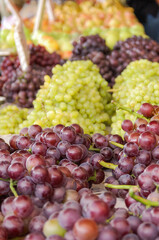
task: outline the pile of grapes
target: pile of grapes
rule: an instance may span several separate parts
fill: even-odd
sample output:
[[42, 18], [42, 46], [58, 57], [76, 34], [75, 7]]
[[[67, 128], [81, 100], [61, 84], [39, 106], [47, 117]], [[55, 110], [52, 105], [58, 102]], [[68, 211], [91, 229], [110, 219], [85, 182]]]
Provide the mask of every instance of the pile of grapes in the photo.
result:
[[[116, 78], [116, 83], [113, 88], [114, 90], [113, 97], [114, 101], [121, 105], [121, 106], [125, 106], [136, 111], [138, 111], [142, 103], [147, 102], [156, 105], [159, 103], [159, 81], [158, 83], [159, 75], [159, 63], [153, 63], [147, 60], [138, 60], [140, 61], [135, 61], [129, 64], [127, 68], [123, 71], [121, 75]], [[121, 124], [124, 119], [129, 119], [135, 122], [135, 117], [130, 113], [121, 109], [116, 111], [116, 114], [112, 118], [112, 132], [115, 133], [122, 134], [121, 128]]]
[[62, 64], [61, 56], [55, 52], [51, 54], [46, 51], [44, 47], [37, 45], [39, 46], [29, 45], [30, 55], [30, 64], [29, 68], [27, 72], [23, 72], [20, 66], [19, 58], [16, 56], [11, 56], [5, 57], [1, 64], [1, 68], [0, 85], [0, 94], [7, 98], [6, 99], [7, 102], [13, 102], [22, 107], [32, 107], [32, 103], [36, 96], [37, 91], [44, 82], [44, 77], [47, 73], [50, 77], [52, 73], [52, 68], [57, 64]]
[[49, 127], [61, 123], [65, 125], [69, 125], [74, 122], [78, 123], [83, 127], [85, 132], [92, 134], [96, 132], [105, 133], [106, 124], [110, 124], [110, 117], [113, 112], [113, 108], [111, 102], [111, 96], [108, 92], [109, 88], [107, 82], [103, 79], [99, 73], [99, 69], [90, 61], [89, 60], [85, 61], [72, 61], [74, 62], [67, 61], [63, 66], [57, 65], [53, 70], [53, 77], [45, 76], [45, 82], [37, 94], [36, 99], [33, 104], [35, 109], [28, 115], [27, 120], [23, 122], [20, 126], [20, 128], [29, 126], [33, 124], [37, 124], [43, 127]]
[[[116, 162], [115, 160], [113, 165], [108, 166], [108, 163], [104, 163], [105, 167], [111, 167], [113, 176], [108, 177], [105, 181], [105, 187], [108, 189], [112, 189], [111, 193], [116, 195], [125, 199], [125, 203], [128, 209], [133, 215], [131, 218], [131, 223], [135, 228], [139, 238], [124, 238], [127, 239], [149, 239], [150, 237], [155, 240], [159, 238], [158, 226], [159, 196], [158, 189], [157, 189], [159, 181], [159, 110], [159, 106], [154, 106], [148, 103], [145, 103], [141, 105], [136, 121], [135, 121], [134, 125], [130, 119], [125, 119], [122, 124], [122, 128], [125, 132], [124, 139], [124, 143], [118, 136], [115, 143], [113, 143], [117, 154], [118, 154]], [[127, 213], [123, 211], [120, 216], [122, 218], [127, 218]], [[123, 219], [118, 222], [123, 222]]]
[[[92, 139], [91, 136], [84, 133], [83, 129], [77, 124], [66, 127], [60, 124], [50, 128], [43, 129], [38, 125], [33, 125], [28, 128], [23, 128], [18, 135], [14, 135], [10, 138], [9, 145], [4, 142], [4, 140], [0, 139], [0, 181], [1, 215], [2, 219], [0, 227], [0, 235], [4, 240], [29, 234], [25, 239], [29, 240], [34, 239], [42, 240], [45, 239], [63, 239], [64, 234], [66, 240], [75, 239], [74, 234], [80, 239], [96, 239], [99, 233], [98, 228], [98, 224], [103, 224], [103, 231], [105, 220], [111, 216], [111, 210], [114, 206], [116, 202], [115, 196], [110, 194], [102, 194], [97, 197], [90, 189], [92, 183], [99, 184], [104, 180], [104, 173], [98, 161], [106, 161], [106, 152], [108, 144], [108, 139], [100, 134], [95, 134]], [[103, 154], [94, 152], [90, 147], [92, 143], [100, 148]], [[93, 201], [86, 201], [86, 196], [91, 197]], [[83, 228], [87, 231], [84, 233], [81, 232]], [[56, 238], [52, 236], [57, 234]]]
[[79, 39], [79, 42], [76, 41], [72, 43], [74, 47], [72, 53], [71, 60], [85, 60], [89, 59], [100, 68], [100, 73], [105, 80], [107, 80], [110, 86], [113, 86], [115, 82], [115, 78], [127, 67], [127, 65], [133, 61], [141, 59], [146, 59], [153, 62], [159, 62], [159, 44], [151, 39], [140, 37], [134, 36], [124, 41], [118, 41], [111, 52], [108, 47], [107, 47], [104, 40], [98, 35], [92, 35], [87, 37], [83, 36]]
[[26, 120], [28, 114], [28, 110], [29, 109], [25, 108], [20, 109], [14, 105], [7, 105], [9, 106], [4, 106], [4, 107], [0, 109], [0, 135], [14, 134], [15, 133], [19, 131], [19, 124], [20, 124], [25, 120]]
[[110, 64], [108, 59], [106, 58], [107, 56], [110, 52], [109, 48], [106, 46], [105, 41], [106, 40], [102, 39], [99, 35], [92, 35], [90, 36], [84, 36], [80, 37], [79, 42], [75, 41], [73, 43], [74, 49], [73, 47], [72, 53], [71, 60], [75, 61], [76, 60], [85, 60], [89, 59], [90, 60], [99, 67], [100, 71], [100, 73], [104, 79], [108, 81], [110, 83], [113, 76], [113, 73], [110, 67]]
[[134, 36], [124, 41], [119, 41], [114, 47], [112, 51], [108, 57], [110, 66], [110, 68], [113, 72], [113, 77], [111, 80], [112, 86], [115, 82], [115, 79], [127, 66], [130, 62], [135, 61], [141, 59], [146, 59], [153, 62], [159, 62], [159, 44], [153, 40], [149, 38], [144, 38], [140, 36]]
[[[154, 106], [148, 103], [143, 103], [140, 108], [140, 116], [134, 125], [130, 120], [125, 120], [122, 125], [123, 130], [126, 131], [124, 140], [118, 135], [104, 135], [96, 133], [92, 136], [85, 134], [82, 128], [77, 124], [73, 124], [67, 127], [61, 124], [55, 126], [51, 128], [42, 129], [39, 125], [33, 125], [27, 128], [23, 128], [18, 135], [12, 135], [8, 145], [0, 138], [0, 182], [1, 214], [0, 235], [3, 240], [8, 240], [12, 238], [24, 236], [24, 240], [106, 240], [104, 239], [123, 240], [158, 240], [159, 235], [158, 226], [159, 195], [156, 189], [159, 181], [158, 177], [159, 165], [159, 149], [158, 142], [159, 130], [158, 113], [158, 106]], [[106, 191], [97, 196], [90, 188], [93, 183], [100, 184], [104, 179], [103, 166], [109, 168], [113, 169], [113, 176], [106, 178], [105, 183]], [[124, 208], [116, 208], [117, 195], [125, 199], [125, 203], [128, 209]]]

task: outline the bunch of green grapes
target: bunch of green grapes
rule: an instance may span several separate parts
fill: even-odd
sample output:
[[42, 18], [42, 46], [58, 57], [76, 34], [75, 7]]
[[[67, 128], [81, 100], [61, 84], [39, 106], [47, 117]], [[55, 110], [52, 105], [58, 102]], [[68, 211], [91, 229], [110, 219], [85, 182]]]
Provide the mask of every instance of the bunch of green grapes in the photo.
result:
[[35, 101], [33, 102], [34, 110], [28, 115], [27, 120], [23, 122], [20, 126], [20, 128], [29, 126], [33, 124], [38, 124], [44, 127], [48, 127], [53, 126], [59, 124], [69, 125], [73, 123], [77, 123], [81, 125], [86, 133], [92, 134], [96, 132], [105, 133], [106, 124], [110, 124], [111, 120], [111, 116], [113, 113], [113, 108], [111, 102], [111, 96], [109, 90], [108, 83], [103, 79], [99, 73], [98, 67], [88, 60], [89, 61], [76, 61], [72, 62], [68, 61], [62, 66], [58, 65], [53, 69], [53, 74], [52, 78], [45, 76], [45, 83], [38, 92]]
[[[113, 97], [114, 101], [121, 105], [121, 106], [125, 106], [135, 111], [138, 111], [142, 103], [146, 102], [155, 105], [159, 105], [159, 63], [154, 62], [154, 63], [147, 60], [138, 60], [130, 63], [120, 76], [117, 77], [115, 81]], [[112, 132], [122, 133], [121, 128], [121, 124], [124, 119], [129, 119], [135, 121], [134, 116], [122, 110], [118, 110], [115, 115], [112, 119]]]
[[25, 108], [21, 109], [14, 105], [10, 105], [6, 106], [1, 109], [0, 110], [0, 135], [4, 135], [18, 133], [19, 131], [19, 124], [21, 124], [27, 117], [28, 113], [28, 109]]

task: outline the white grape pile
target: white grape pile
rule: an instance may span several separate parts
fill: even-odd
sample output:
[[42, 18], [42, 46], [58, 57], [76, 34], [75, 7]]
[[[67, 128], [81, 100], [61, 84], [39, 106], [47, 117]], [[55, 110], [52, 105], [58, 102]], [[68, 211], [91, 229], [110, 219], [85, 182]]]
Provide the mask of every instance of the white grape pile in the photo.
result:
[[[139, 110], [141, 104], [145, 102], [150, 103], [153, 105], [159, 105], [159, 63], [153, 63], [147, 60], [140, 60], [130, 63], [128, 66], [122, 73], [121, 75], [116, 78], [116, 82], [113, 89], [114, 89], [113, 97], [114, 101], [121, 105], [121, 106], [125, 106], [135, 111], [135, 112]], [[123, 131], [121, 128], [121, 124], [124, 119], [131, 119], [133, 122], [137, 119], [133, 115], [123, 110], [117, 110], [115, 114], [112, 118], [112, 133], [123, 135]]]
[[21, 109], [14, 105], [10, 105], [6, 106], [1, 109], [0, 110], [0, 135], [4, 135], [17, 133], [19, 130], [19, 124], [20, 124], [27, 118], [28, 112], [29, 110], [26, 108]]
[[111, 120], [111, 116], [113, 112], [113, 108], [111, 103], [111, 96], [108, 92], [109, 88], [108, 83], [100, 76], [98, 67], [88, 60], [89, 61], [77, 61], [73, 62], [67, 61], [63, 66], [57, 65], [53, 70], [53, 74], [52, 78], [45, 76], [45, 83], [38, 92], [35, 100], [33, 103], [34, 109], [28, 116], [27, 120], [23, 122], [20, 126], [20, 128], [26, 127], [33, 124], [38, 124], [42, 127], [47, 127], [54, 126], [58, 124], [63, 124], [67, 126], [73, 123], [77, 123], [81, 125], [86, 133], [92, 134], [96, 132], [105, 133], [106, 124], [110, 124]]

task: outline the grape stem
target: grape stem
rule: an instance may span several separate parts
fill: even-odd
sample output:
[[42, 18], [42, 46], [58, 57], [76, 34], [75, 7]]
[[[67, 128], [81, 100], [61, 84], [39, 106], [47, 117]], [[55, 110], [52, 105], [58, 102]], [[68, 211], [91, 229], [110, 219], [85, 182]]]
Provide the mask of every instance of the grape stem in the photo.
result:
[[137, 201], [142, 203], [142, 204], [147, 206], [148, 207], [154, 207], [159, 206], [159, 202], [151, 201], [143, 198], [135, 194], [134, 189], [135, 188], [131, 188], [129, 191], [129, 193], [130, 197]]
[[[6, 179], [0, 178], [0, 181], [9, 182], [10, 182], [10, 179]], [[17, 181], [13, 181], [13, 185], [17, 185]]]
[[91, 151], [101, 152], [100, 151], [100, 150], [101, 149], [95, 148], [91, 146], [89, 149]]
[[14, 196], [17, 197], [18, 195], [14, 187], [14, 182], [11, 178], [10, 180], [10, 188]]
[[150, 120], [148, 119], [142, 115], [138, 114], [139, 113], [133, 112], [135, 111], [128, 108], [129, 107], [121, 106], [121, 105], [117, 103], [112, 100], [111, 103], [115, 105], [117, 109], [121, 109], [126, 111], [130, 113], [131, 114], [132, 114], [138, 118], [142, 118], [148, 121]]
[[129, 191], [132, 187], [136, 187], [139, 188], [135, 185], [117, 185], [105, 183], [104, 186], [108, 188], [117, 189], [128, 189]]
[[94, 175], [88, 178], [88, 181], [96, 181], [96, 169], [94, 172]]
[[98, 161], [100, 165], [106, 168], [115, 170], [117, 166], [118, 167], [119, 166], [108, 162], [100, 161], [101, 160]]
[[121, 144], [113, 141], [109, 141], [109, 143], [111, 143], [113, 145], [118, 147], [122, 149], [124, 148], [124, 145]]
[[0, 178], [0, 180], [6, 182], [10, 182], [10, 179], [6, 179]]

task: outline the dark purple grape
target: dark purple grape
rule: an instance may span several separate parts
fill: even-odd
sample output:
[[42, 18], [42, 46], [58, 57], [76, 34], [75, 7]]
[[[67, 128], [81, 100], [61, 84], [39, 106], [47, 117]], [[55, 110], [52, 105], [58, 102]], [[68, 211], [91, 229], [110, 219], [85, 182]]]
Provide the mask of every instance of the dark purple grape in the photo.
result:
[[132, 231], [135, 233], [137, 232], [137, 230], [138, 226], [142, 223], [141, 219], [136, 216], [130, 216], [127, 218], [127, 222], [128, 221]]
[[33, 154], [38, 154], [44, 156], [46, 155], [47, 147], [46, 145], [40, 142], [36, 142], [32, 145], [31, 149]]
[[22, 235], [24, 232], [24, 224], [21, 218], [18, 217], [14, 215], [11, 215], [7, 216], [4, 218], [2, 226], [7, 230], [8, 237], [10, 238], [19, 237], [17, 236], [22, 236]]
[[105, 147], [101, 149], [100, 153], [103, 155], [104, 155], [105, 159], [105, 161], [110, 161], [111, 160], [113, 156], [113, 152], [111, 148], [107, 147]]
[[34, 190], [35, 186], [31, 178], [27, 176], [23, 178], [18, 181], [17, 186], [17, 190], [19, 194], [23, 195], [27, 194], [25, 195], [32, 195]]
[[45, 142], [47, 146], [48, 147], [52, 147], [53, 146], [57, 147], [57, 146], [60, 141], [60, 139], [58, 135], [54, 132], [48, 132], [45, 136]]
[[132, 170], [132, 174], [136, 177], [137, 177], [142, 173], [143, 173], [146, 167], [144, 164], [139, 163], [135, 165]]
[[37, 166], [33, 168], [32, 168], [31, 172], [31, 176], [34, 183], [45, 183], [48, 179], [48, 172], [46, 167], [44, 166], [38, 165], [40, 166]]
[[43, 229], [43, 226], [47, 219], [48, 218], [46, 218], [43, 216], [39, 216], [41, 215], [33, 217], [29, 223], [29, 231], [30, 233], [35, 232], [42, 233]]
[[155, 239], [158, 235], [157, 227], [152, 223], [148, 222], [143, 222], [145, 223], [141, 223], [138, 228], [137, 231], [138, 234], [141, 240], [144, 240]]
[[66, 191], [65, 187], [61, 186], [61, 187], [54, 188], [54, 191], [52, 196], [51, 197], [51, 202], [56, 201], [54, 202], [62, 203], [65, 197]]
[[50, 180], [51, 181], [49, 181], [52, 187], [60, 187], [62, 185], [64, 177], [63, 176], [62, 172], [56, 167], [53, 166], [48, 168], [48, 173]]
[[128, 233], [130, 234], [126, 234], [122, 239], [123, 240], [140, 240], [138, 236], [137, 235], [133, 233]]
[[68, 160], [75, 162], [77, 162], [81, 161], [84, 156], [84, 152], [82, 148], [78, 145], [76, 144], [77, 145], [73, 145], [68, 148], [66, 152], [66, 156]]
[[113, 240], [118, 240], [118, 234], [117, 230], [109, 225], [110, 226], [107, 226], [103, 227], [99, 234], [98, 239], [99, 240], [104, 240], [108, 239]]
[[116, 198], [115, 194], [114, 194], [111, 192], [103, 192], [105, 193], [101, 193], [99, 196], [109, 207], [110, 208], [112, 209], [115, 205], [116, 203]]
[[124, 173], [128, 173], [127, 174], [131, 172], [134, 166], [134, 159], [131, 157], [125, 156], [127, 157], [122, 157], [120, 158], [118, 166], [120, 170]]
[[34, 191], [35, 196], [41, 200], [49, 200], [53, 192], [53, 190], [50, 184], [46, 182], [42, 184], [37, 184], [35, 188], [35, 193]]
[[28, 133], [31, 138], [35, 138], [37, 134], [42, 132], [42, 128], [38, 125], [31, 125], [28, 129]]
[[81, 212], [80, 214], [79, 210], [77, 210], [74, 208], [68, 208], [70, 207], [66, 208], [60, 211], [59, 215], [58, 216], [58, 220], [61, 226], [67, 230], [71, 230], [73, 227], [76, 221], [81, 218]]
[[130, 143], [126, 143], [124, 146], [124, 149], [123, 150], [125, 154], [128, 154], [126, 155], [130, 157], [134, 157], [138, 156], [139, 152], [139, 148], [137, 144], [132, 142], [128, 142]]
[[128, 132], [132, 131], [134, 127], [132, 121], [130, 120], [125, 120], [123, 121], [121, 126], [124, 131]]
[[62, 140], [67, 141], [71, 143], [73, 143], [76, 137], [76, 133], [73, 127], [68, 127], [70, 126], [66, 127], [65, 127], [61, 130], [60, 135]]
[[145, 131], [147, 132], [144, 132], [139, 136], [138, 143], [140, 147], [144, 150], [145, 150], [149, 151], [154, 149], [156, 145], [156, 139], [155, 135], [151, 132], [149, 131]]
[[24, 239], [25, 240], [45, 240], [45, 236], [44, 238], [43, 234], [36, 232], [38, 233], [31, 233], [27, 235]]
[[144, 103], [140, 106], [140, 110], [141, 114], [143, 114], [145, 117], [150, 118], [153, 116], [154, 109], [152, 105], [149, 103]]
[[146, 166], [150, 164], [152, 159], [151, 156], [151, 152], [144, 150], [140, 150], [138, 156], [137, 156], [135, 161], [137, 162], [135, 163], [140, 163], [146, 165]]
[[64, 157], [66, 156], [66, 152], [67, 150], [71, 145], [69, 142], [65, 141], [60, 141], [57, 146], [57, 147], [60, 152], [61, 156]]
[[120, 218], [117, 218], [113, 219], [110, 223], [112, 227], [116, 229], [118, 233], [118, 235], [120, 238], [127, 234], [131, 232], [131, 228], [129, 222], [125, 219], [118, 217]]
[[143, 190], [150, 191], [150, 192], [154, 191], [154, 190], [156, 187], [150, 175], [146, 173], [143, 173], [139, 175], [138, 178], [138, 183], [139, 187]]
[[29, 148], [31, 144], [31, 142], [29, 138], [25, 136], [19, 136], [16, 140], [16, 144], [18, 148], [18, 149], [22, 150], [25, 149], [29, 149]]

